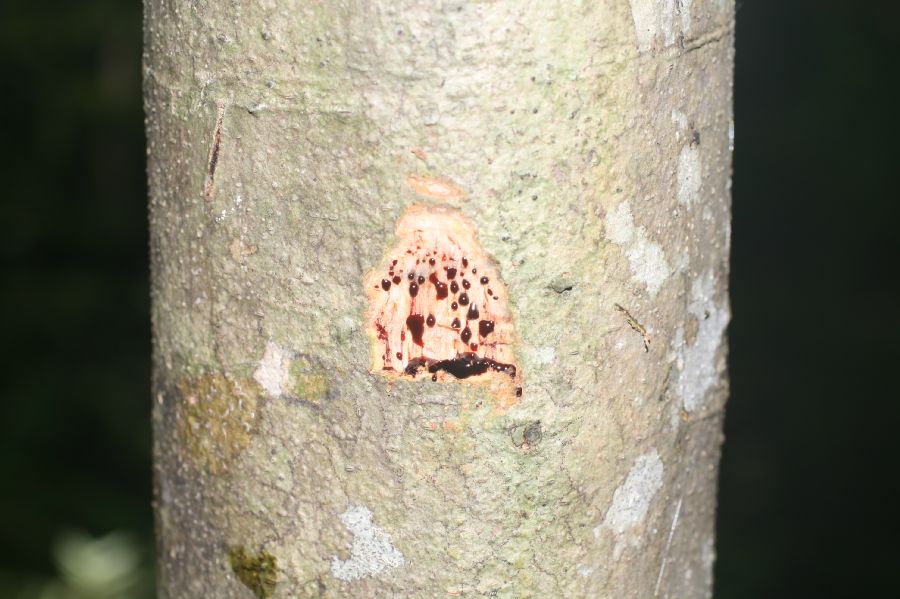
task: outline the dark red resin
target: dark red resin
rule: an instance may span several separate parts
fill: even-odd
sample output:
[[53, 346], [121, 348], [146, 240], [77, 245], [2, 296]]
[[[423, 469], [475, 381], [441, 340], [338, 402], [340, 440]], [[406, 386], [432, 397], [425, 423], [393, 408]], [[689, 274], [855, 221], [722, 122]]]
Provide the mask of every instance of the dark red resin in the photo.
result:
[[429, 277], [429, 281], [435, 286], [437, 299], [445, 299], [448, 295], [448, 287], [446, 283], [439, 281], [436, 274], [432, 273]]
[[494, 321], [488, 320], [480, 320], [479, 323], [479, 335], [482, 337], [486, 337], [494, 331]]
[[[466, 352], [452, 359], [438, 360], [430, 360], [423, 358], [417, 358], [411, 359], [404, 372], [414, 377], [421, 368], [426, 368], [429, 373], [434, 374], [440, 371], [444, 371], [459, 379], [463, 379], [482, 374], [490, 370], [507, 374], [514, 379], [516, 372], [516, 367], [511, 364], [507, 364], [481, 357], [474, 353]], [[516, 395], [521, 397], [521, 388], [516, 388]]]
[[406, 321], [407, 326], [412, 334], [413, 342], [418, 345], [424, 347], [423, 339], [422, 338], [424, 330], [424, 316], [416, 314], [411, 314]]

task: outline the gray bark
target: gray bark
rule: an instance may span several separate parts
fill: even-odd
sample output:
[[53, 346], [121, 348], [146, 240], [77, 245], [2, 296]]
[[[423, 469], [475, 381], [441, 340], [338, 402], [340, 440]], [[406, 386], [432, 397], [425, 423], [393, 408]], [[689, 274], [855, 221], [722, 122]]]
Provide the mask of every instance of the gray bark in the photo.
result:
[[[729, 238], [733, 8], [731, 0], [464, 0], [229, 1], [145, 0], [145, 78], [153, 277], [155, 477], [160, 596], [177, 598], [324, 597], [707, 597], [711, 592], [717, 464], [727, 386], [724, 373]], [[502, 372], [458, 380], [441, 371], [432, 378], [384, 368], [372, 319], [377, 282], [404, 243], [402, 217], [411, 208], [451, 215], [478, 240], [459, 242], [491, 271], [521, 396], [499, 389]]]

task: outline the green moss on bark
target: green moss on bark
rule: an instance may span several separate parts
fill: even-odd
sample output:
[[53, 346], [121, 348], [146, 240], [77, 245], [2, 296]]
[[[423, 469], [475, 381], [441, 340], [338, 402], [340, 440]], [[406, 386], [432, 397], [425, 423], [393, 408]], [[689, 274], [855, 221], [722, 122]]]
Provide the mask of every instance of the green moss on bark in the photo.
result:
[[272, 596], [277, 584], [277, 560], [274, 555], [264, 550], [256, 554], [251, 554], [242, 546], [229, 548], [228, 556], [232, 570], [241, 582], [246, 586], [260, 599], [267, 599]]

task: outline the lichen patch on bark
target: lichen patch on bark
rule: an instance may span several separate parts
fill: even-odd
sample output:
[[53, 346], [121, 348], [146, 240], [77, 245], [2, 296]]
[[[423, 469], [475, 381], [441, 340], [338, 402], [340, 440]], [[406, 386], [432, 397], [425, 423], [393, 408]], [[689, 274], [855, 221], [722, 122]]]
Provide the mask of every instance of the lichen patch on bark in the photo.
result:
[[183, 379], [178, 383], [179, 397], [177, 412], [177, 428], [188, 457], [195, 465], [213, 474], [222, 474], [247, 445], [256, 426], [258, 415], [258, 400], [261, 390], [253, 380], [242, 378], [233, 378], [218, 372]]
[[630, 3], [638, 46], [641, 51], [646, 51], [654, 47], [654, 44], [661, 42], [663, 46], [667, 47], [684, 40], [691, 30], [691, 8], [692, 0], [681, 0], [677, 2], [673, 0], [631, 0]]
[[277, 584], [277, 558], [267, 551], [262, 551], [257, 554], [249, 554], [243, 545], [229, 548], [228, 556], [231, 568], [240, 581], [247, 587], [260, 599], [267, 599], [272, 596]]
[[644, 227], [636, 226], [629, 201], [623, 201], [610, 211], [606, 220], [606, 236], [612, 242], [623, 247], [627, 256], [634, 281], [645, 285], [650, 296], [654, 297], [662, 287], [672, 272], [662, 246], [656, 241], [652, 239]]
[[727, 301], [716, 299], [716, 278], [713, 272], [707, 272], [693, 282], [688, 312], [696, 321], [694, 338], [692, 342], [686, 339], [684, 326], [677, 329], [674, 342], [677, 355], [676, 363], [680, 371], [676, 387], [677, 394], [682, 399], [684, 410], [690, 414], [704, 407], [707, 393], [720, 381], [720, 374], [724, 369], [724, 357], [720, 350], [730, 318], [730, 311]]
[[269, 341], [266, 345], [264, 354], [254, 373], [254, 378], [270, 397], [278, 397], [282, 394], [288, 374], [289, 358], [286, 352], [276, 343]]
[[644, 520], [652, 501], [664, 483], [664, 467], [656, 449], [639, 457], [632, 466], [625, 481], [615, 491], [612, 502], [601, 525], [594, 530], [595, 537], [599, 537], [603, 529], [609, 530], [614, 535], [616, 542], [613, 555], [618, 558], [625, 546], [639, 544], [643, 538], [639, 535], [631, 535], [630, 531], [640, 525]]
[[283, 398], [302, 401], [312, 405], [319, 405], [327, 396], [331, 386], [327, 372], [316, 357], [286, 350], [270, 340], [266, 345], [263, 356], [260, 360], [254, 373], [254, 379], [271, 399]]
[[376, 576], [386, 570], [402, 566], [405, 562], [403, 554], [392, 545], [391, 536], [373, 524], [373, 513], [364, 506], [349, 506], [340, 518], [345, 527], [354, 536], [349, 548], [350, 554], [347, 560], [342, 560], [336, 556], [332, 558], [331, 572], [334, 577], [345, 582], [350, 582], [363, 578]]
[[700, 149], [698, 143], [692, 142], [684, 145], [679, 155], [677, 171], [677, 199], [680, 204], [687, 205], [695, 204], [699, 201], [702, 182], [702, 162]]
[[436, 382], [490, 381], [500, 397], [498, 408], [514, 404], [522, 393], [522, 372], [517, 365], [513, 349], [515, 333], [508, 305], [508, 295], [497, 265], [479, 245], [473, 225], [457, 211], [446, 207], [413, 206], [398, 220], [395, 243], [382, 264], [366, 276], [369, 304], [367, 330], [373, 341], [373, 369], [391, 377], [426, 378]]

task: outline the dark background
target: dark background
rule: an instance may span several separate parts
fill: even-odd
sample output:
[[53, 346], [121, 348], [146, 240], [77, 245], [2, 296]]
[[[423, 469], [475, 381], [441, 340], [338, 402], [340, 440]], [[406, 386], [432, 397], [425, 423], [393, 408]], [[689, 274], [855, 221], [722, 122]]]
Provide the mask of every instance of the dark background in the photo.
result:
[[[732, 398], [728, 406], [720, 493], [716, 595], [720, 599], [895, 596], [894, 569], [900, 561], [894, 515], [899, 503], [896, 465], [898, 394], [891, 381], [897, 361], [899, 290], [892, 257], [898, 256], [897, 216], [898, 100], [897, 68], [900, 44], [900, 2], [744, 0], [738, 12], [732, 294], [734, 318], [730, 329]], [[2, 342], [0, 390], [0, 597], [34, 597], [49, 585], [65, 584], [65, 531], [83, 531], [95, 537], [122, 530], [133, 535], [122, 542], [140, 555], [141, 581], [130, 588], [131, 597], [149, 597], [152, 554], [149, 409], [150, 349], [146, 199], [140, 69], [141, 17], [137, 1], [88, 0], [5, 4], [0, 10], [0, 176], [4, 199], [0, 230]]]

